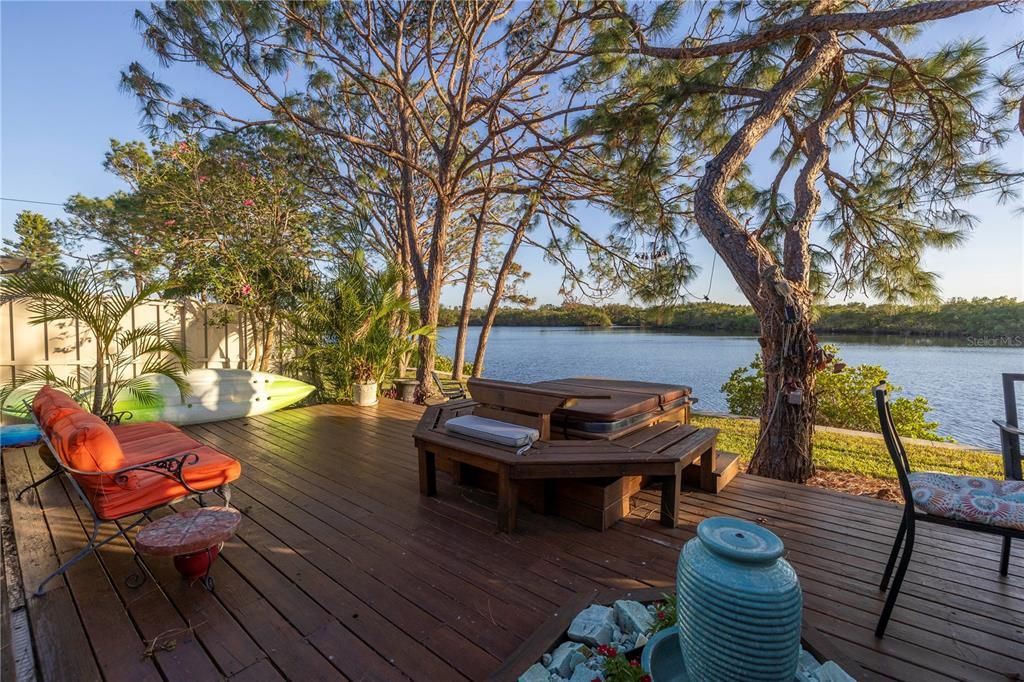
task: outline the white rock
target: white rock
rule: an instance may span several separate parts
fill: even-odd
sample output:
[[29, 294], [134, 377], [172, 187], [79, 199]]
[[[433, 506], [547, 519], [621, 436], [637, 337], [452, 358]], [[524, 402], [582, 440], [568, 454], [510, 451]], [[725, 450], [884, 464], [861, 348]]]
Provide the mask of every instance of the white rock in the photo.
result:
[[584, 643], [569, 641], [563, 643], [552, 652], [551, 661], [547, 668], [548, 672], [555, 673], [563, 677], [569, 677], [577, 665], [584, 662], [594, 654]]
[[637, 635], [637, 638], [634, 644], [634, 647], [638, 648], [646, 645], [649, 640], [646, 634], [642, 633]]
[[809, 675], [812, 675], [822, 666], [813, 655], [806, 650], [801, 648], [797, 669], [799, 671]]
[[594, 604], [579, 613], [570, 624], [567, 634], [570, 639], [593, 646], [609, 644], [612, 640], [615, 624], [615, 611], [611, 608]]
[[591, 682], [596, 678], [603, 680], [604, 678], [602, 672], [591, 669], [585, 665], [578, 665], [574, 670], [569, 682]]
[[653, 618], [647, 607], [638, 602], [630, 600], [617, 600], [613, 606], [615, 615], [618, 626], [626, 633], [645, 633], [650, 631], [654, 623]]
[[528, 668], [519, 678], [517, 682], [549, 682], [549, 673], [541, 664], [537, 663]]
[[541, 659], [541, 664], [546, 668], [550, 666], [551, 664], [552, 657], [550, 653], [545, 653]]
[[820, 682], [855, 682], [855, 680], [833, 661], [826, 661], [818, 670], [816, 674], [816, 679]]

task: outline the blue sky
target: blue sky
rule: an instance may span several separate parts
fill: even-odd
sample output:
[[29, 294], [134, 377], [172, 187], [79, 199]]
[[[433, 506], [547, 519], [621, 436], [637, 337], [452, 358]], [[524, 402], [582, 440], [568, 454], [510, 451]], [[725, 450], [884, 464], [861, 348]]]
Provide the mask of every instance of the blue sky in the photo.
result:
[[[117, 180], [103, 171], [100, 163], [111, 139], [143, 139], [135, 100], [118, 89], [119, 72], [135, 59], [156, 70], [156, 61], [143, 46], [132, 16], [137, 4], [125, 2], [14, 2], [0, 1], [0, 197], [62, 203], [71, 194], [104, 195], [118, 188]], [[929, 253], [925, 265], [941, 274], [943, 297], [1012, 296], [1024, 299], [1024, 217], [1014, 212], [1014, 206], [999, 206], [992, 195], [972, 197], [966, 207], [978, 217], [978, 225], [965, 246], [953, 252]], [[920, 42], [924, 44], [968, 36], [985, 36], [992, 48], [999, 49], [1024, 33], [1024, 13], [1006, 14], [992, 8], [931, 26]], [[247, 110], [252, 106], [241, 95], [196, 68], [177, 65], [165, 79], [180, 91], [201, 95]], [[711, 279], [712, 250], [701, 240], [693, 240], [694, 258], [704, 269], [688, 289], [701, 295], [708, 291], [712, 300], [741, 303], [743, 299], [721, 262]], [[523, 266], [533, 274], [527, 288], [541, 303], [558, 301], [560, 270], [543, 262], [536, 250], [523, 253]], [[2, 201], [0, 207], [0, 227], [7, 238], [17, 211], [31, 209], [53, 218], [63, 215], [59, 206]], [[1017, 169], [1024, 164], [1024, 138], [1018, 135], [1002, 155]], [[583, 209], [578, 216], [588, 227], [610, 225], [613, 220], [599, 211]], [[449, 290], [444, 302], [456, 304], [462, 294]]]

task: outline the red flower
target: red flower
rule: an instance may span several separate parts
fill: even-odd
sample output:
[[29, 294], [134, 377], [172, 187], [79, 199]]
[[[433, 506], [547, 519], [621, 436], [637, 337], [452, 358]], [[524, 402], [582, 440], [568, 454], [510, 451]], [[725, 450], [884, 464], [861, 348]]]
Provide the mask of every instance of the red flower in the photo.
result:
[[166, 226], [172, 226], [176, 224], [176, 220], [172, 219], [169, 219], [164, 222], [165, 227]]
[[249, 284], [244, 284], [241, 288], [241, 295], [246, 296], [250, 295], [252, 291], [252, 286]]
[[636, 660], [633, 660], [629, 662], [630, 667], [638, 667], [640, 666], [640, 662]]
[[652, 679], [650, 675], [645, 675], [640, 678], [640, 682], [652, 682]]
[[592, 679], [591, 682], [603, 682], [600, 677], [596, 677]]
[[254, 206], [254, 201], [250, 199], [247, 199], [243, 201], [243, 205], [249, 207]]
[[184, 151], [188, 151], [189, 147], [187, 143], [185, 142], [180, 142], [178, 145], [178, 150], [184, 152]]
[[208, 177], [208, 176], [203, 175], [198, 177], [198, 179], [200, 183], [203, 183], [207, 181]]
[[663, 611], [658, 611], [656, 615], [657, 619], [660, 620], [665, 620], [667, 617], [667, 613]]

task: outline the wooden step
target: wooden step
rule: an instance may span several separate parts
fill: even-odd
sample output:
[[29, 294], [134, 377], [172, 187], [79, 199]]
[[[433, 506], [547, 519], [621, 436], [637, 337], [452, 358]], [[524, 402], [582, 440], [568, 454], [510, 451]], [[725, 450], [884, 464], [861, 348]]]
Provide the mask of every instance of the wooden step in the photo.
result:
[[[716, 494], [722, 490], [733, 480], [740, 470], [740, 455], [719, 450], [716, 460], [716, 467], [713, 473], [713, 490], [708, 491]], [[700, 487], [700, 468], [698, 464], [693, 464], [683, 469], [683, 479], [684, 485]]]

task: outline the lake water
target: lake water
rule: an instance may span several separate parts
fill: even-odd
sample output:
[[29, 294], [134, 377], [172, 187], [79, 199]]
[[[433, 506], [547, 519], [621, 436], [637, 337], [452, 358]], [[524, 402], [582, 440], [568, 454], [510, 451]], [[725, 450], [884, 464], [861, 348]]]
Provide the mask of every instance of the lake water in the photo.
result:
[[[759, 347], [755, 336], [698, 335], [625, 328], [601, 329], [577, 328], [495, 327], [492, 332], [486, 356], [485, 377], [524, 382], [584, 375], [678, 383], [691, 386], [699, 401], [697, 409], [726, 412], [728, 407], [720, 388], [735, 368], [749, 364]], [[969, 347], [922, 339], [878, 337], [825, 337], [821, 341], [838, 345], [842, 359], [849, 364], [876, 364], [888, 369], [890, 382], [903, 387], [905, 395], [921, 395], [927, 398], [933, 409], [928, 418], [939, 423], [939, 433], [963, 443], [999, 449], [998, 431], [990, 420], [1004, 417], [1001, 383], [1002, 372], [1024, 372], [1024, 347]], [[457, 330], [443, 327], [438, 333], [439, 352], [451, 357]], [[467, 355], [471, 361], [480, 328], [471, 327]]]

